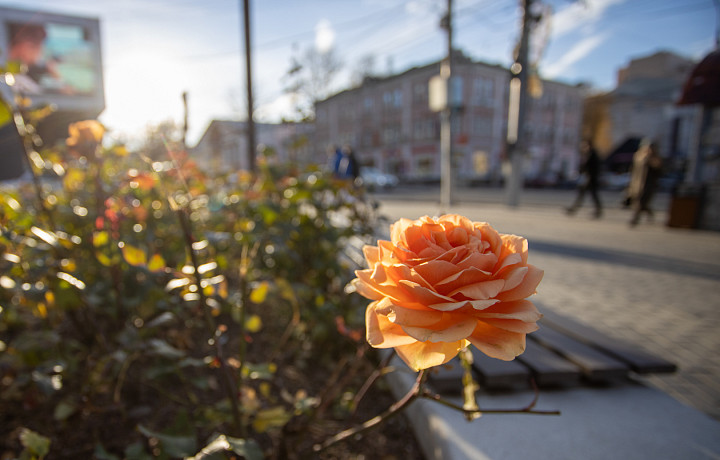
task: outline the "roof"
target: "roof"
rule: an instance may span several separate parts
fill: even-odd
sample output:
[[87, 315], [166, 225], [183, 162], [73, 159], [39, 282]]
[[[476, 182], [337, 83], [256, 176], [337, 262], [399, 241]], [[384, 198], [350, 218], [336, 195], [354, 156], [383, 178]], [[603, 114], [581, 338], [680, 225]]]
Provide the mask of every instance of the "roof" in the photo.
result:
[[700, 104], [712, 107], [720, 106], [720, 49], [717, 49], [710, 53], [694, 68], [684, 86], [682, 94], [677, 105]]

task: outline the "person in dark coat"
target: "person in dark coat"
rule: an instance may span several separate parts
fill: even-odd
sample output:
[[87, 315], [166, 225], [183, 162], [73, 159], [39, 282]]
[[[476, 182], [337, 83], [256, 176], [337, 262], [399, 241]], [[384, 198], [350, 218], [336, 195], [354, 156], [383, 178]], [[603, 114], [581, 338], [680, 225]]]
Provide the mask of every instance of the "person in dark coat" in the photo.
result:
[[576, 199], [570, 207], [566, 208], [567, 214], [573, 215], [582, 204], [584, 199], [585, 193], [589, 192], [594, 203], [595, 207], [594, 218], [600, 218], [602, 214], [602, 205], [600, 200], [598, 191], [599, 185], [599, 178], [601, 163], [597, 152], [590, 141], [586, 140], [581, 145], [582, 162], [580, 168], [581, 178], [578, 186]]
[[633, 157], [633, 163], [628, 193], [634, 210], [630, 225], [634, 226], [638, 224], [642, 213], [646, 213], [649, 220], [653, 218], [653, 212], [650, 206], [651, 201], [657, 189], [657, 182], [661, 175], [663, 163], [658, 151], [657, 144], [648, 140], [643, 140], [640, 147]]

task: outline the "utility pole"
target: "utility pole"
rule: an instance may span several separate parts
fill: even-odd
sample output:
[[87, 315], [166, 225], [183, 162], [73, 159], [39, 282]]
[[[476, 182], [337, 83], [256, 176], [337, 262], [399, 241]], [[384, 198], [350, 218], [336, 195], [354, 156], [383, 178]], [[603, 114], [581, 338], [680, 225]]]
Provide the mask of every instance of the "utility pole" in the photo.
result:
[[532, 5], [534, 0], [521, 0], [523, 4], [523, 18], [522, 29], [519, 47], [516, 59], [511, 68], [510, 94], [508, 116], [508, 128], [507, 139], [511, 170], [506, 184], [507, 200], [508, 206], [515, 207], [519, 206], [524, 177], [523, 166], [526, 147], [525, 124], [528, 95], [529, 59], [529, 43], [530, 29], [533, 21], [532, 12]]
[[447, 212], [452, 203], [452, 181], [453, 177], [452, 164], [452, 111], [453, 107], [451, 78], [452, 74], [452, 0], [447, 0], [447, 14], [443, 18], [441, 22], [441, 27], [445, 29], [447, 34], [447, 55], [441, 64], [440, 75], [445, 87], [445, 105], [441, 112], [440, 152], [441, 156], [441, 204], [442, 212]]
[[255, 171], [256, 144], [255, 135], [255, 129], [253, 117], [254, 108], [253, 103], [252, 77], [251, 54], [250, 12], [249, 0], [243, 0], [244, 28], [245, 61], [246, 73], [247, 101], [247, 120], [246, 124], [247, 136], [247, 146], [248, 166], [251, 172]]
[[183, 121], [182, 142], [183, 150], [187, 151], [187, 143], [188, 121], [188, 93], [189, 92], [185, 91], [182, 93], [183, 109], [184, 116]]

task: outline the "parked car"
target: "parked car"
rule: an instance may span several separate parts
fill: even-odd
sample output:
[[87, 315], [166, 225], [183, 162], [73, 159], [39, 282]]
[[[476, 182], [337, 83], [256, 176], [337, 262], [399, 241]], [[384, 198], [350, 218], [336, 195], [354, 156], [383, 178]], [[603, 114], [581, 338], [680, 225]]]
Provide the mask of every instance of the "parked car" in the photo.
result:
[[360, 170], [360, 176], [361, 182], [368, 190], [381, 189], [391, 189], [397, 186], [399, 182], [397, 176], [388, 173], [384, 173], [377, 168], [373, 167], [362, 167]]

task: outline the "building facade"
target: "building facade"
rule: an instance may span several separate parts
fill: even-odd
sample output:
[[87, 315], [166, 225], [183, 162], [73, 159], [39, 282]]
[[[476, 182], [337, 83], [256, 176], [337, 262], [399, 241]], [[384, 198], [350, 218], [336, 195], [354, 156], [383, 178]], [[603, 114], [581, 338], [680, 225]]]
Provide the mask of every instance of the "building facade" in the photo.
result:
[[[247, 143], [247, 123], [242, 121], [212, 120], [201, 138], [191, 152], [199, 167], [209, 173], [216, 174], [249, 169], [249, 163]], [[304, 123], [289, 123], [271, 124], [255, 123], [255, 130], [258, 150], [269, 148], [273, 153], [276, 161], [301, 165], [306, 165], [314, 161], [312, 154], [314, 128], [312, 124]]]
[[[348, 145], [353, 147], [362, 165], [374, 166], [385, 172], [390, 172], [407, 181], [439, 180], [440, 174], [440, 116], [429, 108], [429, 81], [440, 72], [440, 62], [413, 68], [399, 74], [382, 78], [368, 78], [358, 87], [344, 91], [316, 104], [316, 151], [327, 151], [327, 147]], [[453, 139], [452, 153], [455, 175], [459, 180], [496, 182], [502, 179], [503, 163], [505, 158], [509, 83], [509, 72], [505, 68], [471, 60], [458, 53], [453, 62], [453, 100], [460, 100], [460, 107], [454, 111], [452, 127]], [[525, 172], [527, 181], [551, 181], [576, 170], [584, 88], [546, 80], [543, 84], [542, 96], [529, 102], [526, 133], [529, 139]]]
[[595, 95], [587, 99], [586, 118], [583, 130], [591, 137], [602, 154], [608, 154], [628, 139], [650, 138], [658, 144], [662, 156], [679, 161], [687, 157], [698, 115], [695, 107], [683, 107], [677, 105], [683, 85], [695, 64], [693, 61], [669, 52], [663, 51], [651, 55], [631, 60], [627, 66], [618, 71], [616, 88], [609, 92]]

